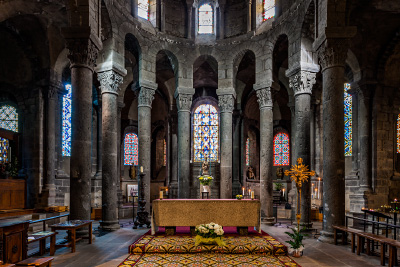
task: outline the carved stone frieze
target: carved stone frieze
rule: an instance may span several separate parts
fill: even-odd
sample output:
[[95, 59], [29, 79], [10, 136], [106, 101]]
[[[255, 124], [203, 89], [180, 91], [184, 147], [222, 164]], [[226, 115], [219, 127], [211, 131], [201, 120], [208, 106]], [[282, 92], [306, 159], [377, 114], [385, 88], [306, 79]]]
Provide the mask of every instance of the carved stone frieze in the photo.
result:
[[219, 95], [218, 98], [218, 103], [221, 112], [233, 112], [234, 106], [234, 96], [232, 95]]
[[150, 107], [151, 109], [152, 102], [154, 98], [155, 90], [151, 88], [149, 88], [142, 86], [140, 89], [138, 101], [138, 107]]
[[80, 65], [88, 67], [92, 69], [95, 67], [98, 53], [98, 47], [89, 39], [66, 39], [66, 46], [69, 51], [68, 58], [70, 61], [72, 68], [75, 65]]
[[113, 70], [110, 70], [99, 73], [98, 74], [98, 79], [100, 83], [100, 89], [102, 94], [107, 93], [114, 94], [118, 95], [118, 93], [120, 89], [120, 85], [122, 84], [123, 80], [123, 76]]
[[178, 111], [190, 111], [190, 110], [192, 103], [192, 94], [179, 94], [177, 97], [177, 105]]
[[328, 39], [322, 44], [318, 50], [318, 55], [320, 60], [321, 68], [322, 66], [322, 71], [327, 68], [335, 66], [345, 66], [345, 61], [347, 57], [348, 47], [348, 39]]
[[316, 73], [311, 72], [307, 71], [301, 71], [294, 75], [289, 78], [289, 87], [293, 90], [294, 94], [294, 95], [305, 94], [311, 94], [313, 85], [316, 83]]
[[273, 104], [271, 93], [271, 89], [269, 88], [262, 88], [255, 91], [258, 99], [259, 107], [260, 109], [267, 108], [272, 108]]

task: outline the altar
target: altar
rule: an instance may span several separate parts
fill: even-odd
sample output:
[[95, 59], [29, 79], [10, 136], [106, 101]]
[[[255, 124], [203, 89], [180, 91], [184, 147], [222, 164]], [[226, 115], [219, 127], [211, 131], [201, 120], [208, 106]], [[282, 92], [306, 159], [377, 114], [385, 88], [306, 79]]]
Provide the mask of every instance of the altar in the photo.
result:
[[152, 217], [152, 235], [154, 235], [158, 227], [168, 227], [187, 226], [194, 227], [200, 224], [204, 224], [212, 222], [216, 223], [225, 227], [235, 227], [242, 228], [255, 227], [259, 233], [261, 221], [260, 214], [260, 200], [246, 200], [224, 199], [164, 199], [162, 200], [154, 200], [152, 204], [153, 208]]

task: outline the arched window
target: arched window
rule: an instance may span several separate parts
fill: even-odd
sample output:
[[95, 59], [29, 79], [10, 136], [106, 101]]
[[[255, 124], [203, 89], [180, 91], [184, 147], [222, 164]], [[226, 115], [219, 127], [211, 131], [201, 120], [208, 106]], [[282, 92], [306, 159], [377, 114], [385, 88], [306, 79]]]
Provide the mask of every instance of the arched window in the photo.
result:
[[199, 7], [199, 11], [198, 15], [199, 19], [198, 24], [199, 24], [198, 33], [201, 34], [209, 34], [213, 33], [213, 10], [211, 5], [209, 4], [204, 4]]
[[16, 108], [12, 106], [8, 105], [4, 105], [0, 107], [0, 128], [6, 129], [11, 131], [18, 132], [18, 114]]
[[147, 20], [149, 20], [150, 9], [150, 5], [149, 0], [138, 0], [138, 16]]
[[201, 162], [207, 159], [207, 161], [218, 161], [219, 141], [219, 117], [217, 109], [213, 105], [207, 104], [203, 104], [196, 108], [194, 115], [193, 121], [194, 141], [194, 162]]
[[288, 134], [282, 132], [277, 134], [276, 134], [273, 141], [274, 141], [274, 166], [285, 166], [289, 165], [290, 148], [289, 145], [289, 138]]
[[350, 84], [346, 83], [344, 86], [344, 128], [345, 134], [344, 138], [345, 148], [345, 156], [351, 156], [352, 154], [352, 96], [346, 92], [351, 88]]
[[62, 155], [65, 156], [71, 156], [71, 126], [72, 96], [72, 88], [71, 84], [67, 84], [66, 83], [65, 88], [67, 92], [63, 97], [62, 121]]
[[8, 158], [9, 152], [9, 140], [4, 138], [1, 138], [0, 136], [0, 163], [4, 163], [9, 162], [9, 156]]
[[265, 21], [275, 16], [275, 0], [263, 0], [263, 20]]
[[400, 153], [400, 115], [399, 113], [397, 120], [397, 153]]
[[125, 135], [124, 142], [124, 165], [132, 165], [137, 166], [138, 164], [138, 138], [137, 134], [133, 133], [128, 133]]
[[250, 138], [247, 138], [246, 143], [246, 166], [249, 166], [250, 164]]
[[167, 150], [166, 145], [166, 141], [164, 138], [163, 154], [164, 152], [163, 157], [163, 166], [166, 166], [167, 162], [167, 152], [166, 154]]

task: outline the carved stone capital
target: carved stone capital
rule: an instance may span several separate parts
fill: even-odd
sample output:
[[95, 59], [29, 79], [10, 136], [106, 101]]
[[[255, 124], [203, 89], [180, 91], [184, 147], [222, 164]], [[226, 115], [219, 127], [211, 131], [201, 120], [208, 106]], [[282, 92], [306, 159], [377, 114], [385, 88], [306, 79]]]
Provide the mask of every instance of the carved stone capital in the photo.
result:
[[260, 110], [266, 108], [271, 108], [273, 107], [273, 103], [272, 99], [271, 90], [270, 88], [263, 88], [256, 90], [256, 93], [258, 100]]
[[93, 41], [90, 39], [83, 38], [85, 39], [66, 39], [66, 46], [69, 51], [68, 58], [71, 64], [71, 68], [80, 66], [89, 68], [92, 70], [96, 65], [96, 61], [99, 49]]
[[345, 65], [345, 61], [347, 57], [348, 47], [348, 39], [326, 39], [318, 49], [318, 54], [320, 61], [321, 66], [323, 72], [327, 68], [338, 66], [338, 67], [342, 67]]
[[50, 83], [47, 92], [47, 98], [50, 100], [56, 100], [58, 98], [58, 94], [63, 91], [63, 86], [61, 82], [57, 81], [50, 81]]
[[98, 74], [98, 79], [100, 83], [100, 86], [101, 94], [105, 94], [106, 93], [118, 95], [118, 93], [120, 89], [120, 85], [122, 84], [123, 80], [123, 76], [113, 70], [110, 70], [99, 73]]
[[148, 88], [144, 86], [141, 86], [138, 99], [138, 107], [150, 107], [151, 109], [153, 99], [154, 99], [155, 90], [151, 88]]
[[178, 94], [176, 98], [177, 100], [177, 105], [178, 111], [190, 111], [190, 110], [192, 103], [192, 94]]
[[301, 71], [296, 74], [290, 77], [289, 78], [289, 87], [293, 90], [295, 97], [296, 95], [305, 94], [312, 94], [312, 88], [313, 86], [316, 82], [316, 73], [311, 72], [307, 71]]
[[219, 95], [218, 98], [218, 104], [220, 108], [220, 112], [223, 113], [228, 112], [232, 113], [234, 108], [234, 96], [232, 95]]

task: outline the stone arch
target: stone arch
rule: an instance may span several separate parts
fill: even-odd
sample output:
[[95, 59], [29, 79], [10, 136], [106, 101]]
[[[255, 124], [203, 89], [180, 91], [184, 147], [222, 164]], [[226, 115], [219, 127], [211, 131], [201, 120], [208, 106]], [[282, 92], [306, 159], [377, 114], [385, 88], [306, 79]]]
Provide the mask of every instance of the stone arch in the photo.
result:
[[301, 25], [301, 31], [300, 62], [307, 64], [318, 64], [318, 59], [317, 55], [314, 51], [313, 47], [313, 43], [315, 38], [315, 6], [314, 1], [311, 1], [304, 16], [303, 22]]
[[253, 89], [253, 86], [255, 82], [256, 70], [255, 71], [256, 65], [256, 58], [255, 53], [251, 50], [247, 49], [241, 51], [234, 60], [233, 67], [233, 75], [232, 73], [234, 87], [236, 92], [237, 104], [242, 103], [243, 98], [247, 98], [247, 97]]
[[393, 37], [390, 42], [389, 42], [381, 53], [381, 56], [377, 66], [377, 80], [383, 82], [385, 78], [385, 71], [386, 65], [389, 59], [393, 54], [397, 45], [400, 43], [400, 28], [394, 33]]
[[349, 49], [347, 54], [346, 63], [346, 64], [351, 70], [353, 78], [352, 81], [355, 82], [361, 80], [361, 70], [359, 64], [359, 62], [355, 54]]
[[272, 54], [272, 77], [273, 81], [278, 82], [279, 80], [279, 73], [281, 68], [284, 68], [288, 69], [289, 51], [289, 42], [288, 35], [285, 34], [281, 34], [277, 39], [274, 46]]
[[[168, 103], [170, 107], [173, 102], [173, 96], [176, 89], [179, 85], [179, 62], [176, 56], [171, 51], [167, 50], [161, 50], [157, 53], [156, 60], [156, 81], [158, 84], [158, 89], [163, 91], [163, 92], [168, 98]], [[170, 84], [171, 76], [172, 74], [174, 79], [174, 84]], [[162, 70], [164, 73], [164, 75], [161, 74]], [[169, 72], [172, 71], [172, 73]]]
[[[141, 81], [142, 69], [142, 52], [141, 47], [137, 38], [132, 34], [128, 33], [125, 37], [125, 45], [124, 43], [125, 49], [125, 68], [127, 69], [128, 73], [126, 82], [133, 81], [132, 86], [139, 86]], [[125, 91], [123, 91], [121, 95], [124, 95]], [[122, 88], [126, 88], [123, 85]]]
[[[199, 56], [194, 62], [193, 65], [193, 88], [204, 87], [209, 87], [218, 88], [218, 61], [212, 56], [208, 54], [207, 54]], [[197, 80], [204, 80], [204, 82], [200, 84], [196, 84]], [[209, 71], [206, 74], [205, 71]]]

